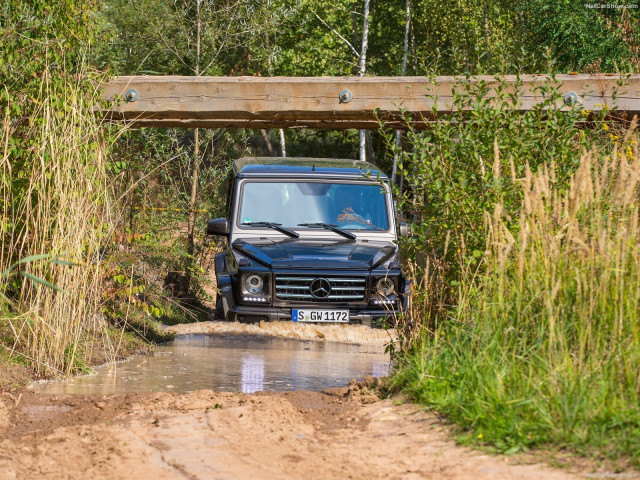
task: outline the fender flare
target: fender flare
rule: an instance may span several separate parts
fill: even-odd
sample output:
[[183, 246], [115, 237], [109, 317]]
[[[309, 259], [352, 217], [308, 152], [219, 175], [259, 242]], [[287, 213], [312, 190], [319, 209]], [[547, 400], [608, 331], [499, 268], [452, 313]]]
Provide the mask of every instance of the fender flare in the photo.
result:
[[215, 265], [215, 271], [218, 291], [217, 295], [221, 295], [224, 319], [229, 319], [229, 311], [236, 306], [233, 293], [233, 285], [231, 277], [226, 269], [225, 258], [224, 252], [216, 254], [214, 261]]
[[214, 260], [214, 265], [216, 277], [222, 275], [225, 270], [225, 254], [224, 252], [220, 252], [215, 255]]

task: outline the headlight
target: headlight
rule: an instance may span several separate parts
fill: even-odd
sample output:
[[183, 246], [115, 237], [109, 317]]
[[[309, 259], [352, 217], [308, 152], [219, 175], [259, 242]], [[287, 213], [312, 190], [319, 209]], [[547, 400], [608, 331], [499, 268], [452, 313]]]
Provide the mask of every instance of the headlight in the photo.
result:
[[256, 274], [251, 274], [244, 279], [244, 284], [246, 291], [252, 294], [257, 294], [261, 293], [264, 287], [264, 282], [261, 276]]
[[393, 280], [387, 277], [382, 277], [384, 278], [379, 279], [376, 286], [377, 291], [380, 295], [388, 296], [394, 292], [395, 286]]

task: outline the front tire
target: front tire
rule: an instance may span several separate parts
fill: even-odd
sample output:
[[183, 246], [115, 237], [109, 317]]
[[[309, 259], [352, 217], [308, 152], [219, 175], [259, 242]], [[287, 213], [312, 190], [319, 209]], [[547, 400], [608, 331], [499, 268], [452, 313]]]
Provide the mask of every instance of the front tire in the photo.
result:
[[226, 320], [225, 317], [223, 305], [222, 298], [220, 294], [217, 295], [217, 296], [215, 308], [214, 313], [214, 320]]

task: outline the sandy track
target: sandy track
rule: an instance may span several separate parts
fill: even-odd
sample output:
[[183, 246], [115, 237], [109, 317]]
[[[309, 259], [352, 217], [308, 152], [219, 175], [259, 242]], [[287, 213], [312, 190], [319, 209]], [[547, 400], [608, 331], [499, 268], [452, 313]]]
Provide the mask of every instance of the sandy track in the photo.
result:
[[242, 394], [201, 391], [188, 394], [152, 393], [108, 396], [40, 395], [24, 390], [18, 405], [10, 397], [0, 397], [0, 478], [5, 479], [259, 479], [497, 479], [562, 479], [583, 477], [537, 465], [511, 465], [506, 457], [492, 457], [454, 445], [436, 418], [409, 404], [399, 406], [390, 400], [380, 401], [366, 390], [353, 387], [318, 393], [310, 392]]

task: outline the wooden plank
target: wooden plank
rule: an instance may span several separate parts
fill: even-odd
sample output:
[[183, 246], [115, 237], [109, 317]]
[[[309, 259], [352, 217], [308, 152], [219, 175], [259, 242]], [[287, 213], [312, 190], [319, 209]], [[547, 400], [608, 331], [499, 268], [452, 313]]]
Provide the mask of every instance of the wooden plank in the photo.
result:
[[[373, 130], [378, 129], [380, 125], [379, 121], [349, 120], [344, 121], [334, 120], [327, 120], [319, 121], [299, 119], [275, 120], [270, 121], [243, 119], [219, 119], [215, 120], [201, 119], [190, 120], [186, 119], [125, 119], [118, 117], [112, 117], [111, 121], [127, 124], [136, 127], [152, 127], [163, 128], [167, 127], [188, 128], [206, 128], [215, 129], [219, 128], [230, 129], [244, 128], [255, 129], [275, 129], [279, 128], [292, 129], [333, 129], [337, 130], [348, 129], [368, 129]], [[389, 120], [384, 122], [388, 128], [407, 129], [406, 122]], [[422, 121], [415, 124], [423, 129], [430, 122]]]
[[[400, 128], [405, 126], [401, 109], [411, 116], [418, 127], [425, 127], [436, 115], [452, 111], [453, 91], [462, 92], [468, 83], [496, 84], [496, 78], [489, 76], [472, 77], [468, 79], [457, 77], [436, 77], [433, 81], [427, 77], [191, 77], [169, 76], [130, 76], [115, 78], [103, 87], [103, 97], [112, 106], [104, 114], [109, 120], [125, 122], [137, 126], [227, 128], [314, 128], [336, 129], [357, 128], [378, 128], [381, 120], [387, 127]], [[575, 92], [582, 109], [598, 111], [607, 106], [614, 107], [631, 115], [640, 113], [640, 75], [621, 76], [606, 74], [591, 75], [577, 74], [573, 75], [558, 75], [554, 78], [562, 93]], [[543, 100], [542, 86], [550, 79], [543, 75], [525, 75], [517, 79], [513, 76], [505, 77], [505, 92], [514, 92], [516, 82], [521, 82], [519, 111], [531, 110]], [[353, 96], [349, 102], [344, 102], [338, 97], [343, 90], [349, 90]], [[124, 101], [125, 94], [134, 88], [138, 97], [133, 101]]]

